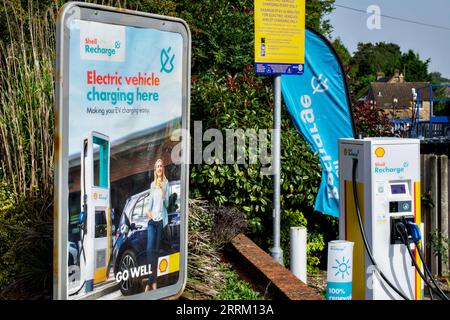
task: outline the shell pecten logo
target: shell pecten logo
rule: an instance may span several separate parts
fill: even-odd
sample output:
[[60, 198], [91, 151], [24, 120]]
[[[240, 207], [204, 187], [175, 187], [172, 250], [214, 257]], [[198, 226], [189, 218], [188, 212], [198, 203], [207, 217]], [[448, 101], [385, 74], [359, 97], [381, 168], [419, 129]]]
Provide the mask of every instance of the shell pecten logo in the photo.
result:
[[160, 273], [166, 273], [168, 266], [168, 260], [165, 258], [161, 260], [159, 264], [159, 269]]
[[375, 155], [379, 158], [383, 157], [385, 154], [385, 149], [381, 147], [378, 147], [375, 151]]

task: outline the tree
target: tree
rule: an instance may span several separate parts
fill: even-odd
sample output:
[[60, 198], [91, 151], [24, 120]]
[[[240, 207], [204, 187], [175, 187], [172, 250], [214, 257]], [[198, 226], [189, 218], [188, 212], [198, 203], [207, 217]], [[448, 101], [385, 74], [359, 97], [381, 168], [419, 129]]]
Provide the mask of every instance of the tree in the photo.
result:
[[393, 129], [392, 124], [383, 110], [377, 108], [372, 104], [367, 101], [359, 102], [353, 106], [356, 129], [357, 133], [362, 135], [364, 137], [373, 137], [388, 136], [392, 136]]
[[428, 67], [431, 59], [423, 61], [418, 54], [411, 50], [404, 53], [401, 52], [400, 48], [397, 44], [391, 43], [380, 42], [375, 44], [369, 43], [359, 43], [356, 51], [350, 61], [349, 71], [351, 80], [350, 83], [350, 90], [353, 100], [355, 100], [365, 93], [370, 83], [376, 81], [377, 73], [381, 72], [388, 77], [393, 76], [396, 69], [405, 72], [405, 81], [412, 82], [427, 82], [432, 80], [431, 76], [428, 72]]
[[432, 59], [428, 59], [424, 61], [421, 60], [418, 54], [411, 50], [403, 54], [400, 59], [398, 69], [404, 70], [405, 80], [409, 82], [428, 82], [432, 80], [431, 76], [428, 72], [428, 67], [431, 60]]
[[397, 44], [381, 42], [375, 44], [369, 43], [358, 43], [357, 49], [352, 59], [351, 64], [356, 71], [356, 76], [359, 77], [376, 76], [377, 72], [382, 72], [387, 75], [392, 75], [399, 65], [402, 54], [400, 48]]
[[350, 62], [352, 57], [348, 50], [345, 46], [340, 38], [338, 37], [331, 43], [338, 54], [342, 62], [345, 67], [349, 66]]
[[333, 11], [334, 7], [333, 7], [335, 0], [307, 0], [306, 3], [306, 25], [325, 35], [329, 35], [332, 31], [332, 27], [330, 21], [324, 17]]
[[441, 72], [431, 72], [430, 75], [433, 83], [446, 83], [450, 82], [450, 79], [446, 78], [442, 76]]

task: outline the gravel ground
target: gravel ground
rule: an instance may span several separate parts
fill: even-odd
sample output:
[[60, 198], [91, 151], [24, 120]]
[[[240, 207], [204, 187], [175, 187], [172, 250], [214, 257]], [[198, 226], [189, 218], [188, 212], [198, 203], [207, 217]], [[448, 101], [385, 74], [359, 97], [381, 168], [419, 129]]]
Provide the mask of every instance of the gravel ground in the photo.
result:
[[325, 270], [321, 270], [316, 274], [308, 274], [307, 277], [307, 282], [308, 286], [313, 288], [316, 289], [319, 294], [325, 295], [326, 289], [326, 280], [327, 274]]

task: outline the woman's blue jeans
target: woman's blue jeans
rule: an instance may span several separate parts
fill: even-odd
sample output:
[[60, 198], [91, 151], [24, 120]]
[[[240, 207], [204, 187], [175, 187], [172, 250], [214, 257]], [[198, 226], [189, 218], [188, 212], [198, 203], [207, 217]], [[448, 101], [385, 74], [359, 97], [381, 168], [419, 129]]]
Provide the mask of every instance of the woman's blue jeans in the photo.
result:
[[162, 237], [163, 225], [163, 221], [161, 220], [156, 222], [149, 219], [147, 229], [147, 260], [151, 267], [151, 273], [149, 276], [149, 284], [156, 282], [158, 260], [160, 245]]

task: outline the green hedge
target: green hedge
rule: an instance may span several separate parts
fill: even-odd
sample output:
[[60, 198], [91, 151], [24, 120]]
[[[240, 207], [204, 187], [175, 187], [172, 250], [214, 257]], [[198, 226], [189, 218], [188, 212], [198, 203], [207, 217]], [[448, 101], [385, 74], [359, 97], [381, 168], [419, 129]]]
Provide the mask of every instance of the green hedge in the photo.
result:
[[[232, 77], [222, 77], [215, 72], [198, 80], [193, 84], [191, 100], [196, 119], [202, 119], [203, 131], [208, 128], [253, 129], [268, 129], [272, 127], [273, 104], [272, 99], [273, 93], [267, 78], [256, 77], [250, 65], [239, 75]], [[270, 249], [272, 238], [272, 208], [273, 184], [271, 176], [261, 174], [261, 164], [249, 164], [247, 149], [245, 163], [231, 165], [218, 162], [193, 166], [191, 176], [191, 189], [194, 197], [204, 197], [213, 200], [215, 204], [227, 206], [237, 206], [246, 212], [255, 240], [266, 249]], [[283, 111], [282, 123], [281, 170], [281, 233], [282, 247], [287, 258], [289, 249], [290, 226], [306, 226], [305, 212], [311, 213], [321, 176], [319, 161], [293, 126], [288, 115]], [[323, 238], [317, 234], [315, 226], [311, 224], [309, 249], [310, 271], [318, 264], [319, 258], [313, 254], [320, 252], [324, 246]], [[203, 149], [210, 142], [204, 142]]]

